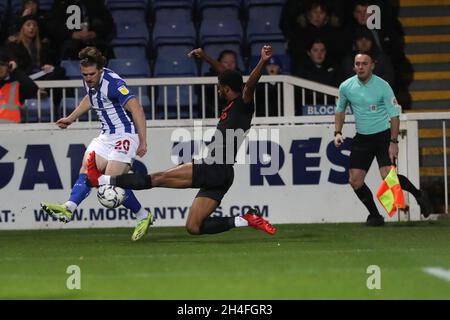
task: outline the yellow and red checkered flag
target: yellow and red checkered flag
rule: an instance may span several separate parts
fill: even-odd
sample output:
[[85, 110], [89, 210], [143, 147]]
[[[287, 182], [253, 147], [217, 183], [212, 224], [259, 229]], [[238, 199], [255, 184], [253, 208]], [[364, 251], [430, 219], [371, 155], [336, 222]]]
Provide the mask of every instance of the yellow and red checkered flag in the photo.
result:
[[389, 173], [383, 181], [379, 188], [377, 193], [377, 197], [391, 218], [396, 212], [397, 208], [405, 208], [405, 203], [403, 194], [397, 174], [395, 168], [395, 166], [391, 166]]

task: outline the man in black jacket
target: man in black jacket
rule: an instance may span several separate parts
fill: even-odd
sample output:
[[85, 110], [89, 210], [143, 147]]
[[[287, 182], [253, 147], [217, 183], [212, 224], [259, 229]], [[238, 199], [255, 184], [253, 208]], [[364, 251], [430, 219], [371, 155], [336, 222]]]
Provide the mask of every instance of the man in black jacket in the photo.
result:
[[[62, 59], [78, 59], [78, 52], [86, 46], [95, 46], [109, 59], [114, 57], [112, 49], [109, 43], [113, 34], [114, 26], [113, 18], [104, 4], [104, 1], [98, 0], [56, 0], [53, 5], [51, 10], [48, 24], [49, 26], [49, 34], [52, 40], [56, 43], [61, 43], [60, 49]], [[67, 26], [67, 19], [71, 15], [67, 13], [67, 8], [72, 5], [77, 5], [81, 11], [81, 29], [77, 30], [70, 30]]]

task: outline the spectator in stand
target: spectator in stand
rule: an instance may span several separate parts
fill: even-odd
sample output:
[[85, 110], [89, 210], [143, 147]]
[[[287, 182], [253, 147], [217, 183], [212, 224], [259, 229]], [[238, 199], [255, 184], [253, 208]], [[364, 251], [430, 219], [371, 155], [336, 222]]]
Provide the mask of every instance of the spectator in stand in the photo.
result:
[[[355, 0], [353, 8], [353, 19], [349, 24], [346, 32], [347, 34], [346, 39], [356, 45], [355, 38], [359, 31], [367, 31], [371, 32], [373, 36], [374, 44], [380, 52], [383, 52], [389, 56], [395, 64], [402, 60], [403, 51], [403, 47], [400, 33], [401, 27], [396, 19], [389, 14], [390, 10], [389, 5], [384, 3], [384, 1], [366, 0]], [[368, 7], [373, 4], [380, 7], [381, 17], [381, 29], [368, 29], [367, 22], [370, 16], [367, 12]], [[352, 49], [357, 50], [354, 46]]]
[[[303, 59], [298, 67], [294, 72], [293, 75], [312, 81], [331, 86], [337, 87], [339, 78], [337, 69], [327, 54], [327, 48], [325, 43], [320, 39], [316, 39], [311, 44], [307, 52], [307, 58]], [[323, 105], [332, 103], [335, 99], [331, 96], [327, 96], [327, 102], [323, 94], [317, 94], [315, 100], [312, 90], [306, 90], [304, 99], [305, 105]], [[297, 106], [302, 106], [303, 100], [301, 88], [295, 88], [295, 98]], [[301, 108], [297, 108], [297, 113], [298, 115]]]
[[[61, 44], [59, 50], [60, 50], [62, 59], [78, 59], [78, 52], [85, 47], [90, 46], [95, 46], [109, 59], [114, 57], [113, 51], [110, 42], [113, 35], [114, 25], [112, 17], [102, 0], [55, 0], [50, 13], [49, 29], [49, 34], [54, 41]], [[66, 25], [67, 13], [67, 8], [72, 5], [76, 5], [80, 7], [81, 11], [81, 29], [77, 30], [69, 30]]]
[[33, 15], [22, 16], [18, 25], [19, 30], [17, 34], [8, 38], [8, 48], [17, 63], [18, 67], [28, 75], [41, 71], [46, 71], [45, 75], [39, 78], [39, 80], [57, 80], [64, 79], [64, 69], [58, 66], [58, 63], [56, 55], [50, 48], [47, 41], [41, 41], [40, 30], [37, 17]]
[[12, 17], [12, 20], [10, 24], [9, 31], [9, 35], [13, 35], [17, 32], [22, 24], [22, 19], [23, 17], [32, 15], [35, 16], [38, 23], [40, 32], [41, 40], [47, 39], [47, 13], [40, 9], [40, 0], [24, 0], [20, 11], [17, 15]]
[[373, 73], [389, 83], [393, 87], [395, 80], [395, 75], [393, 66], [389, 56], [379, 50], [374, 43], [373, 35], [370, 31], [366, 30], [359, 30], [355, 37], [355, 44], [356, 50], [350, 54], [345, 57], [342, 63], [342, 75], [341, 82], [355, 74], [354, 67], [354, 58], [357, 52], [368, 53], [374, 58], [375, 62], [375, 68], [373, 71]]
[[[256, 115], [257, 117], [266, 116], [277, 116], [281, 115], [278, 111], [278, 100], [279, 94], [278, 90], [280, 87], [280, 111], [282, 110], [283, 100], [283, 96], [281, 91], [282, 87], [280, 83], [272, 82], [267, 83], [259, 83], [256, 88], [256, 100], [255, 98]], [[282, 71], [283, 66], [280, 58], [274, 55], [268, 60], [263, 75], [280, 75]], [[267, 88], [267, 96], [268, 100], [267, 113], [266, 110], [266, 86]]]
[[288, 42], [288, 50], [291, 56], [293, 71], [298, 65], [299, 59], [306, 54], [308, 44], [312, 43], [315, 39], [320, 38], [326, 45], [329, 50], [328, 55], [332, 57], [335, 60], [340, 60], [351, 49], [342, 44], [342, 31], [339, 20], [336, 16], [332, 15], [325, 1], [317, 0], [311, 2], [305, 14], [300, 15], [297, 19], [293, 34], [292, 35]]
[[338, 77], [337, 70], [332, 60], [328, 56], [326, 43], [320, 39], [315, 39], [310, 45], [307, 52], [307, 58], [302, 59], [298, 67], [294, 70], [293, 75], [312, 81], [318, 82], [324, 84], [337, 87], [338, 83]]
[[[220, 73], [226, 70], [232, 70], [237, 71], [242, 74], [242, 71], [238, 69], [237, 62], [238, 60], [236, 51], [226, 49], [221, 52], [217, 60], [214, 59], [205, 53], [202, 48], [198, 48], [193, 50], [190, 54], [206, 62], [211, 66], [209, 71], [203, 76], [216, 76]], [[215, 96], [217, 92], [213, 85], [205, 85], [205, 118], [216, 118], [216, 109]], [[218, 95], [218, 107], [217, 114], [219, 115], [221, 110], [226, 104], [226, 100]], [[199, 101], [202, 101], [201, 91], [196, 92], [200, 98]], [[200, 110], [202, 107], [200, 102], [200, 104]]]
[[17, 68], [17, 64], [11, 57], [6, 48], [1, 48], [0, 51], [0, 123], [19, 123], [23, 121], [25, 117], [22, 117], [22, 109], [25, 99], [34, 98], [38, 90], [37, 86], [27, 75]]

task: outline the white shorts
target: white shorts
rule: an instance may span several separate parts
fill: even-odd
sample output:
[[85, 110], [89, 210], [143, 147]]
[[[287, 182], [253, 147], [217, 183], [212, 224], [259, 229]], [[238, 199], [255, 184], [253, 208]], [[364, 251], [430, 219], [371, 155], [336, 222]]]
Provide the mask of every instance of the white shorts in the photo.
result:
[[107, 160], [113, 160], [125, 163], [132, 164], [136, 156], [137, 150], [139, 145], [139, 141], [138, 134], [121, 133], [119, 134], [101, 134], [97, 137], [92, 140], [87, 149], [87, 152], [95, 151], [96, 154]]

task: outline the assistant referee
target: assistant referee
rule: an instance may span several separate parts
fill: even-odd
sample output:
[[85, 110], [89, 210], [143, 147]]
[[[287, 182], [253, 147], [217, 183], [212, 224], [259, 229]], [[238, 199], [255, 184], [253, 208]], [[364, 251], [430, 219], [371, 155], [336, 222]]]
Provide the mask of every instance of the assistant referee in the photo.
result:
[[[365, 178], [374, 158], [376, 157], [381, 177], [385, 178], [389, 172], [391, 164], [395, 164], [395, 160], [398, 155], [398, 138], [400, 121], [399, 119], [400, 109], [392, 89], [386, 81], [373, 74], [375, 62], [370, 53], [358, 53], [354, 60], [354, 70], [356, 75], [344, 81], [339, 88], [339, 97], [335, 117], [335, 146], [339, 147], [344, 141], [342, 130], [345, 118], [345, 109], [349, 103], [354, 115], [357, 133], [353, 139], [350, 156], [349, 173], [349, 182], [358, 197], [370, 212], [367, 221], [367, 226], [380, 226], [384, 225], [384, 219], [378, 211], [371, 191], [364, 182]], [[415, 198], [421, 208], [421, 212], [426, 218], [430, 213], [430, 202], [427, 193], [417, 189], [404, 175], [398, 175], [402, 189], [411, 193]]]

